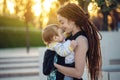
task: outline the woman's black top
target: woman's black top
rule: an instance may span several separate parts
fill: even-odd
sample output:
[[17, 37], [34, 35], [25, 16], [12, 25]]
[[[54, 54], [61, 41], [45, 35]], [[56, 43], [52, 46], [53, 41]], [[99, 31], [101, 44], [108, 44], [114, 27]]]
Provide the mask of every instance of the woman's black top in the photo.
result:
[[[86, 32], [81, 31], [77, 32], [73, 37], [72, 35], [65, 39], [68, 40], [75, 40], [77, 37], [81, 35], [86, 37], [87, 38], [86, 34], [84, 33]], [[84, 80], [82, 78], [80, 79], [74, 78], [74, 80]], [[73, 62], [71, 66], [74, 67], [75, 65], [75, 61], [74, 64]], [[66, 64], [66, 66], [67, 66], [67, 65]], [[68, 64], [68, 66], [69, 66], [69, 65]]]

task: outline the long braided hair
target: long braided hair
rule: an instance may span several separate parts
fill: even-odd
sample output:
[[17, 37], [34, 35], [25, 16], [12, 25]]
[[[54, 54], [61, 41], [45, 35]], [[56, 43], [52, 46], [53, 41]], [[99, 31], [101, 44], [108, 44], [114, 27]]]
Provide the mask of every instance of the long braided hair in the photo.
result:
[[69, 3], [65, 5], [60, 8], [57, 13], [58, 14], [68, 19], [69, 20], [75, 21], [75, 23], [78, 27], [79, 26], [80, 29], [85, 32], [86, 36], [87, 36], [88, 42], [89, 47], [86, 55], [86, 60], [88, 67], [88, 72], [89, 70], [91, 80], [98, 80], [99, 78], [99, 76], [101, 72], [102, 61], [100, 45], [100, 37], [101, 35], [96, 27], [88, 18], [88, 17], [81, 7], [73, 3]]

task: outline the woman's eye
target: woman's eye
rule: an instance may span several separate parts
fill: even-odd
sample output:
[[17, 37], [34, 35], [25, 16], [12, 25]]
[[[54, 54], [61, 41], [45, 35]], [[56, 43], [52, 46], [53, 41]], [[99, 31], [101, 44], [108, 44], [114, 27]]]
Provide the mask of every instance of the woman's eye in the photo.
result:
[[63, 22], [60, 24], [65, 24]]

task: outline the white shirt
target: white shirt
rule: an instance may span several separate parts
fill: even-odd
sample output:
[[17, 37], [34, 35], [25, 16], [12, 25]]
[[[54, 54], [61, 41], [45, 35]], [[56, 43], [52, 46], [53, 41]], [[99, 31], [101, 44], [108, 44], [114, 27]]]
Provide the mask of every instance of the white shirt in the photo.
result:
[[57, 42], [49, 44], [48, 48], [51, 50], [56, 51], [58, 55], [63, 56], [61, 57], [65, 57], [65, 63], [68, 64], [75, 62], [74, 61], [74, 53], [70, 46], [70, 42], [72, 41], [68, 40], [66, 41], [65, 41], [61, 43]]

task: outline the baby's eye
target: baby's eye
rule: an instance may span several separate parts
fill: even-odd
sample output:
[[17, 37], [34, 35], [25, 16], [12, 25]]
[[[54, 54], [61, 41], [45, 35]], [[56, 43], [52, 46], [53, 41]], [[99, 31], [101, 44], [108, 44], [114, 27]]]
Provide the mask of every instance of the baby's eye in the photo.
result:
[[64, 24], [64, 22], [61, 22], [61, 24]]

